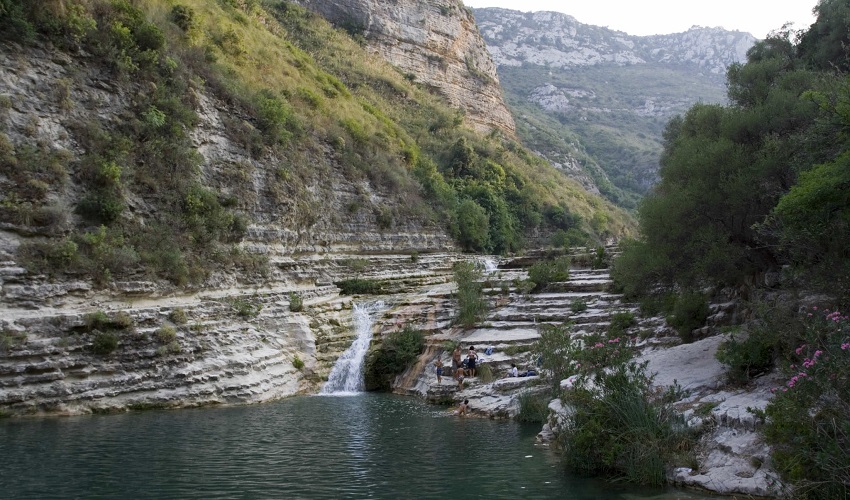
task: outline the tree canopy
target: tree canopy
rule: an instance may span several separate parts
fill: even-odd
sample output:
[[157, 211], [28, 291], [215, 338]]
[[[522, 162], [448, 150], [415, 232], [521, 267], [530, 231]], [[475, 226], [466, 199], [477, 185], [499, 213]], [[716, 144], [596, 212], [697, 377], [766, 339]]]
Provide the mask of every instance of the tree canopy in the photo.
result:
[[816, 9], [818, 19], [807, 32], [778, 31], [749, 50], [747, 63], [730, 66], [727, 75], [729, 106], [697, 104], [684, 115], [670, 121], [665, 130], [659, 182], [638, 209], [642, 237], [626, 245], [623, 255], [614, 265], [614, 276], [628, 294], [641, 295], [655, 285], [690, 287], [748, 283], [761, 274], [790, 264], [811, 285], [846, 295], [850, 268], [847, 262], [850, 225], [850, 154], [848, 147], [850, 119], [850, 84], [847, 42], [850, 5], [847, 1], [822, 0]]

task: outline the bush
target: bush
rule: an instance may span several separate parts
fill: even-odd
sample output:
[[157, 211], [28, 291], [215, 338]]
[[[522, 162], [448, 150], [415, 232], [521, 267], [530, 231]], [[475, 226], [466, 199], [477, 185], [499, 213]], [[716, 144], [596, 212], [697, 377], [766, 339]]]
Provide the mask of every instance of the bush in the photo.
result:
[[637, 324], [637, 321], [633, 313], [626, 311], [620, 311], [613, 314], [608, 329], [608, 334], [610, 338], [618, 337], [620, 336], [625, 335], [627, 329]]
[[303, 360], [296, 354], [293, 358], [292, 363], [293, 363], [293, 367], [298, 370], [302, 370], [304, 368], [305, 364]]
[[568, 256], [561, 256], [560, 258], [537, 262], [530, 267], [528, 272], [529, 280], [535, 285], [531, 292], [538, 292], [546, 289], [552, 282], [563, 282], [569, 280], [570, 260]]
[[188, 317], [184, 309], [180, 308], [176, 308], [171, 311], [169, 315], [169, 319], [174, 323], [180, 325], [186, 324], [188, 321]]
[[127, 313], [122, 311], [117, 313], [111, 317], [103, 311], [98, 311], [86, 314], [83, 319], [86, 331], [103, 330], [126, 330], [131, 328], [133, 324], [132, 317]]
[[790, 304], [780, 301], [774, 303], [756, 303], [751, 305], [755, 318], [746, 325], [746, 334], [737, 339], [734, 334], [719, 346], [716, 357], [722, 363], [727, 366], [727, 377], [733, 382], [745, 382], [774, 368], [784, 352], [794, 349], [799, 338], [803, 338], [804, 330], [798, 316], [796, 308]]
[[256, 317], [260, 313], [264, 306], [260, 302], [246, 299], [235, 299], [232, 304], [233, 308], [238, 316], [244, 319], [248, 319]]
[[699, 293], [685, 293], [678, 297], [673, 308], [672, 315], [667, 318], [668, 323], [676, 329], [681, 339], [685, 342], [690, 342], [694, 340], [692, 331], [698, 328], [704, 326], [710, 312], [707, 300], [705, 296]]
[[454, 279], [457, 285], [456, 297], [458, 308], [456, 321], [465, 328], [470, 328], [483, 319], [487, 312], [488, 306], [483, 293], [483, 286], [480, 280], [482, 276], [481, 270], [472, 262], [459, 262], [454, 265], [453, 269]]
[[577, 299], [570, 303], [570, 308], [573, 313], [580, 313], [585, 311], [589, 308], [587, 302], [581, 299]]
[[177, 332], [175, 328], [169, 325], [165, 325], [156, 330], [155, 335], [158, 341], [163, 344], [168, 344], [177, 340]]
[[303, 311], [303, 299], [298, 295], [292, 292], [289, 296], [289, 308], [290, 312], [299, 312]]
[[538, 394], [528, 391], [524, 391], [518, 395], [517, 400], [519, 408], [516, 418], [517, 421], [521, 422], [542, 424], [548, 422], [549, 410], [548, 406], [549, 400], [544, 394]]
[[386, 334], [379, 348], [370, 352], [366, 362], [364, 377], [367, 390], [390, 390], [393, 379], [415, 361], [422, 352], [424, 345], [424, 337], [421, 331], [406, 326], [403, 330]]
[[675, 453], [689, 451], [696, 441], [688, 434], [683, 419], [667, 404], [660, 400], [651, 388], [650, 378], [645, 374], [645, 364], [621, 363], [595, 376], [593, 387], [581, 382], [562, 399], [574, 409], [557, 439], [563, 450], [563, 459], [570, 470], [583, 474], [608, 476], [638, 484], [661, 485], [665, 480], [665, 468], [677, 458]]
[[118, 338], [116, 334], [112, 332], [104, 332], [95, 330], [91, 346], [92, 352], [99, 355], [106, 355], [111, 353], [117, 349], [118, 345]]
[[775, 389], [775, 396], [767, 406], [764, 413], [767, 418], [764, 430], [765, 439], [772, 447], [772, 457], [776, 468], [785, 480], [793, 485], [795, 496], [808, 499], [846, 498], [850, 489], [850, 318], [838, 311], [820, 310], [815, 307], [805, 313], [797, 322], [804, 327], [801, 345], [787, 354], [789, 361], [782, 368], [788, 379], [784, 385]]

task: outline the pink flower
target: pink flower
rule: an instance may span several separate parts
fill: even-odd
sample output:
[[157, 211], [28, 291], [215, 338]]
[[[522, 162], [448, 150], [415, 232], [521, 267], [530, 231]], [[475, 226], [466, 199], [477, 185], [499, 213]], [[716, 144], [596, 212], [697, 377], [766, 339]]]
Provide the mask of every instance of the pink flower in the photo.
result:
[[800, 355], [807, 345], [803, 344], [796, 349], [795, 352], [798, 355]]
[[848, 350], [846, 349], [850, 348], [850, 343], [842, 343], [841, 345], [841, 349], [844, 350]]
[[820, 350], [816, 350], [814, 354], [815, 359], [824, 353]]

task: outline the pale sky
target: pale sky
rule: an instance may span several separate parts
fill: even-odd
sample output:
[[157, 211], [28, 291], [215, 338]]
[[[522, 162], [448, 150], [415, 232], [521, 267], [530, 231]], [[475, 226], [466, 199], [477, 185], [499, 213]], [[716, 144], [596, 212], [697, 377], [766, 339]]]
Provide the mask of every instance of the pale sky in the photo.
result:
[[472, 8], [499, 7], [526, 12], [533, 11], [558, 11], [572, 16], [582, 23], [606, 27], [633, 35], [667, 34], [687, 31], [691, 26], [718, 27], [750, 33], [758, 39], [764, 39], [770, 31], [777, 29], [787, 22], [794, 22], [794, 29], [807, 29], [815, 20], [812, 11], [818, 0], [594, 0], [463, 0], [465, 5]]

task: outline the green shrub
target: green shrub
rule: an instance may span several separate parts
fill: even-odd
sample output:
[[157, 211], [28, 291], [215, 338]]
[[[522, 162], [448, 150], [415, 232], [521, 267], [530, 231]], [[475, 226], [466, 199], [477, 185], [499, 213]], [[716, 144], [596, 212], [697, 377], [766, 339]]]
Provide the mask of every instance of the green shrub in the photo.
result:
[[573, 313], [580, 313], [585, 311], [589, 308], [587, 302], [581, 299], [576, 299], [570, 303], [570, 308]]
[[495, 375], [493, 372], [492, 367], [488, 364], [477, 364], [476, 367], [476, 377], [483, 383], [489, 383], [495, 380]]
[[734, 334], [719, 346], [716, 357], [720, 362], [727, 366], [727, 377], [733, 382], [745, 382], [774, 368], [784, 352], [793, 349], [797, 340], [803, 337], [804, 330], [794, 306], [784, 302], [769, 303], [761, 302], [750, 305], [755, 318], [746, 324], [746, 334], [737, 339]]
[[7, 353], [10, 349], [24, 345], [27, 340], [27, 336], [25, 333], [13, 331], [14, 330], [4, 329], [0, 334], [0, 353]]
[[545, 290], [551, 283], [568, 281], [570, 273], [570, 258], [567, 256], [562, 256], [557, 258], [538, 262], [529, 267], [528, 278], [535, 286], [532, 292], [537, 292]]
[[574, 409], [557, 440], [563, 450], [563, 459], [569, 470], [586, 475], [601, 475], [640, 484], [659, 485], [665, 483], [665, 469], [678, 458], [674, 453], [692, 450], [696, 440], [688, 433], [682, 417], [657, 397], [645, 372], [645, 364], [620, 363], [597, 375], [593, 387], [579, 381], [576, 387], [564, 396], [563, 401]]
[[383, 339], [379, 348], [371, 351], [366, 360], [364, 379], [367, 390], [390, 390], [393, 379], [415, 361], [422, 352], [424, 345], [424, 334], [420, 331], [407, 326], [401, 330], [387, 334]]
[[94, 330], [93, 332], [94, 336], [92, 341], [91, 348], [92, 352], [99, 355], [106, 355], [111, 353], [117, 349], [118, 345], [118, 337], [114, 332], [108, 331], [104, 332], [102, 331]]
[[187, 314], [183, 308], [176, 308], [171, 311], [169, 315], [169, 319], [174, 323], [180, 325], [186, 324], [188, 322], [188, 318]]
[[608, 262], [605, 250], [603, 246], [598, 246], [594, 253], [593, 259], [591, 263], [591, 269], [603, 269], [608, 267]]
[[485, 210], [473, 200], [465, 199], [457, 206], [455, 215], [457, 222], [457, 239], [465, 251], [480, 252], [489, 248], [490, 242], [489, 238], [490, 226], [489, 216]]
[[246, 319], [254, 318], [260, 313], [263, 308], [263, 304], [255, 300], [243, 299], [237, 299], [232, 302], [232, 306], [237, 315], [241, 318]]
[[177, 332], [175, 328], [169, 325], [165, 325], [156, 330], [155, 335], [158, 341], [163, 344], [168, 344], [177, 340]]
[[706, 320], [710, 312], [708, 303], [706, 297], [699, 293], [684, 293], [678, 297], [673, 308], [672, 314], [667, 319], [668, 323], [676, 329], [681, 339], [685, 342], [689, 342], [693, 341], [693, 330], [705, 325]]
[[774, 389], [775, 395], [764, 411], [766, 418], [764, 430], [765, 439], [772, 447], [772, 459], [783, 479], [793, 485], [795, 496], [806, 499], [845, 498], [850, 490], [850, 373], [850, 319], [836, 310], [812, 308], [794, 322], [803, 327], [802, 340], [795, 350], [785, 353], [789, 361], [781, 368], [788, 378], [784, 385]]
[[634, 315], [634, 314], [628, 311], [618, 311], [612, 315], [608, 330], [608, 336], [611, 338], [617, 337], [625, 335], [627, 329], [637, 324], [637, 320]]
[[473, 262], [457, 262], [453, 268], [453, 274], [457, 287], [455, 294], [458, 306], [456, 321], [465, 328], [470, 328], [485, 317], [489, 306], [483, 293], [483, 287], [480, 281], [482, 275], [480, 270]]
[[290, 312], [299, 312], [303, 311], [303, 300], [301, 296], [292, 292], [289, 296], [289, 308]]
[[171, 19], [179, 28], [185, 32], [190, 31], [196, 24], [195, 14], [193, 9], [190, 7], [182, 5], [173, 5], [171, 12]]
[[517, 400], [519, 408], [516, 418], [519, 422], [542, 424], [548, 422], [549, 412], [549, 398], [542, 394], [536, 394], [530, 391], [523, 391], [518, 395]]
[[83, 319], [86, 331], [102, 330], [106, 331], [113, 330], [125, 330], [130, 329], [133, 325], [132, 317], [128, 313], [121, 311], [112, 316], [107, 315], [104, 311], [98, 311], [86, 314]]
[[382, 281], [367, 279], [354, 278], [333, 283], [340, 288], [343, 295], [368, 294], [380, 294], [384, 293]]
[[292, 363], [294, 368], [298, 370], [302, 370], [304, 368], [305, 364], [303, 360], [296, 354], [293, 358]]

